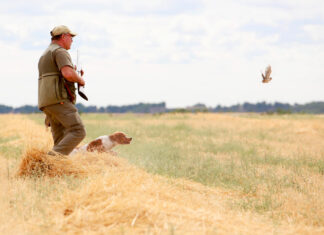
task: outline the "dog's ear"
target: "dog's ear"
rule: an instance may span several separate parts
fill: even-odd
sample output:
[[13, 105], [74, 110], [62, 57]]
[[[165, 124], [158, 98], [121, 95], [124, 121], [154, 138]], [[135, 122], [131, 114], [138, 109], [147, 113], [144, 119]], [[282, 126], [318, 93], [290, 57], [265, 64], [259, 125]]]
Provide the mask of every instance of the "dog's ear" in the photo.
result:
[[111, 141], [116, 143], [118, 144], [122, 144], [123, 133], [119, 132], [115, 132], [115, 133], [109, 136], [109, 137]]
[[121, 132], [117, 132], [109, 136], [110, 140], [118, 144], [129, 144], [132, 139], [133, 138], [127, 138], [125, 134]]

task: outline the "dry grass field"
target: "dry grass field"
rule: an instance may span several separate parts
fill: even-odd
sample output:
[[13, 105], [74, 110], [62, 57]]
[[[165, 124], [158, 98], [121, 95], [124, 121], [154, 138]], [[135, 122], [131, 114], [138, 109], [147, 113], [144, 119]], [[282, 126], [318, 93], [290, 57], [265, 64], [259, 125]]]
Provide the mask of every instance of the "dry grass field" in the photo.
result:
[[130, 146], [117, 146], [118, 157], [99, 153], [76, 155], [72, 158], [47, 160], [51, 163], [51, 174], [40, 175], [36, 172], [25, 177], [18, 176], [18, 171], [22, 160], [49, 150], [52, 144], [50, 131], [45, 131], [42, 114], [28, 115], [0, 115], [1, 128], [0, 135], [0, 234], [324, 234], [324, 116], [317, 115], [204, 114], [199, 114], [123, 115], [91, 114], [81, 115], [87, 130], [85, 143], [101, 135], [121, 130], [134, 138]]

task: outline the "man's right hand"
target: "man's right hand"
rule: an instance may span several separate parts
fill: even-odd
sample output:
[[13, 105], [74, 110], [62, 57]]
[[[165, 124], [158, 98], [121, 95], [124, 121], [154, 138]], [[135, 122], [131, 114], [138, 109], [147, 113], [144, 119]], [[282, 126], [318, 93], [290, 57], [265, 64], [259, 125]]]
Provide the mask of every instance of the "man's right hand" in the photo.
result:
[[84, 86], [85, 84], [85, 82], [83, 78], [81, 76], [81, 78], [78, 82], [79, 85], [80, 83], [80, 86]]
[[85, 82], [83, 78], [79, 75], [77, 73], [74, 69], [69, 66], [65, 66], [61, 68], [61, 71], [64, 78], [71, 82], [76, 82], [82, 86], [86, 85], [85, 84]]

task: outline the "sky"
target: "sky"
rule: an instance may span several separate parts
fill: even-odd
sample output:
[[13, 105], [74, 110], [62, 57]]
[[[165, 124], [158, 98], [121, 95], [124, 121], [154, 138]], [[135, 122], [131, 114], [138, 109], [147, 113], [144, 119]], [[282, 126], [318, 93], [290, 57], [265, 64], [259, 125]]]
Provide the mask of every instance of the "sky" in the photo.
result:
[[[314, 101], [324, 101], [324, 0], [232, 0], [223, 1], [213, 0], [63, 0], [50, 1], [32, 0], [0, 0], [0, 103], [16, 107], [24, 105], [37, 105], [38, 83], [38, 59], [50, 43], [50, 32], [56, 25], [65, 25], [78, 33], [69, 52], [75, 64], [79, 50], [79, 65], [84, 69], [85, 89], [89, 102], [85, 101], [78, 97], [78, 101], [86, 105], [94, 105], [98, 106], [135, 104], [141, 102], [149, 103], [166, 102], [167, 108], [185, 107], [200, 103], [210, 107], [218, 105], [227, 106], [240, 103], [273, 102], [297, 103], [301, 104]], [[268, 65], [272, 66], [272, 81], [266, 84], [262, 83], [261, 73]]]

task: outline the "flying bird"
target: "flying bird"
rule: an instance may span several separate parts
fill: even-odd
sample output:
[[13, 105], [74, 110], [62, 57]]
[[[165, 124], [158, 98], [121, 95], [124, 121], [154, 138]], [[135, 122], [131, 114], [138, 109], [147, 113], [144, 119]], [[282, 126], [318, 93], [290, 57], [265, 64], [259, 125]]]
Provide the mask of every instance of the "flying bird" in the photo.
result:
[[269, 67], [268, 65], [265, 71], [265, 75], [262, 73], [261, 72], [263, 80], [262, 81], [263, 83], [267, 83], [271, 81], [272, 79], [272, 77], [270, 77], [271, 72], [272, 72], [271, 68], [270, 64]]

